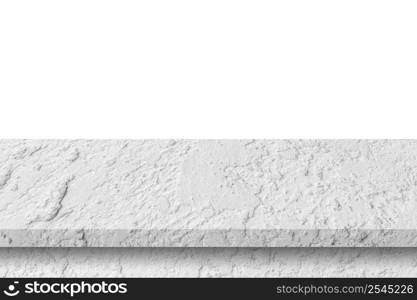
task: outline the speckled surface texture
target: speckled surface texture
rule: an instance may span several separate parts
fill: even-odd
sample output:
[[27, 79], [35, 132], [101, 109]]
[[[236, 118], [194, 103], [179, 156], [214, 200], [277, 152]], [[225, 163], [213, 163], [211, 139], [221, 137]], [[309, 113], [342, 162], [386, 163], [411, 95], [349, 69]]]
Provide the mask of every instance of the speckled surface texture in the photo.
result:
[[250, 249], [240, 248], [181, 248], [74, 248], [70, 249], [62, 248], [34, 248], [30, 249], [20, 248], [11, 249], [3, 248], [0, 252], [0, 277], [417, 277], [417, 249], [413, 248], [273, 248]]
[[0, 140], [0, 245], [4, 247], [77, 246], [101, 247], [105, 246], [124, 247], [272, 247], [293, 246], [312, 247], [344, 246], [355, 247], [390, 246], [417, 246], [417, 220], [415, 216], [417, 200], [417, 141], [411, 140], [71, 140]]

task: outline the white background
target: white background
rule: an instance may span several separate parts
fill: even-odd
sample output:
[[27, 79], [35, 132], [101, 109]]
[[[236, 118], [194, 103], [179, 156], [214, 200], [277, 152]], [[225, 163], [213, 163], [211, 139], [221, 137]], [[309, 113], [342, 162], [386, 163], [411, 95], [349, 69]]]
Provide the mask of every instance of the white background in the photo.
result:
[[189, 0], [5, 0], [0, 2], [0, 138], [322, 138], [417, 138], [417, 2], [404, 0]]

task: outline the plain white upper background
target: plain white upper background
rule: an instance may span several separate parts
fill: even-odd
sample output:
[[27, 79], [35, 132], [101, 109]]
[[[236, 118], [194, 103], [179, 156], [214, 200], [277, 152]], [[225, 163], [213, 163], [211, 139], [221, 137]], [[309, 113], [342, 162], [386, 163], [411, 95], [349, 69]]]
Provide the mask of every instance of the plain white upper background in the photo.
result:
[[393, 138], [417, 138], [417, 2], [409, 0], [194, 0], [36, 0], [6, 0], [0, 2], [0, 138]]

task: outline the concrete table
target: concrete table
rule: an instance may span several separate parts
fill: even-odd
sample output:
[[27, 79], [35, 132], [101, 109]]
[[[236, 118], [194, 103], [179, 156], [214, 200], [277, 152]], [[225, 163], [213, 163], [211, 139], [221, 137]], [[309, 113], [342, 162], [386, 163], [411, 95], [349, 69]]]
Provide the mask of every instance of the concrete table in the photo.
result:
[[417, 246], [417, 141], [411, 140], [0, 140], [0, 246], [7, 247], [328, 247], [404, 247]]

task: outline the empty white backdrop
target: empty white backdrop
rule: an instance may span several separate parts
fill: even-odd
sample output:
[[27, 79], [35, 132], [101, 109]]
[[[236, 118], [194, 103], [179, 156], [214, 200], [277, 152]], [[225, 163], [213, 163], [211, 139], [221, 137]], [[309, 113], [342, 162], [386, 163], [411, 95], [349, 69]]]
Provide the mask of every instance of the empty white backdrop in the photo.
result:
[[417, 2], [406, 0], [395, 1], [379, 0], [209, 0], [71, 0], [6, 0], [0, 2], [0, 138], [292, 138], [417, 138]]

